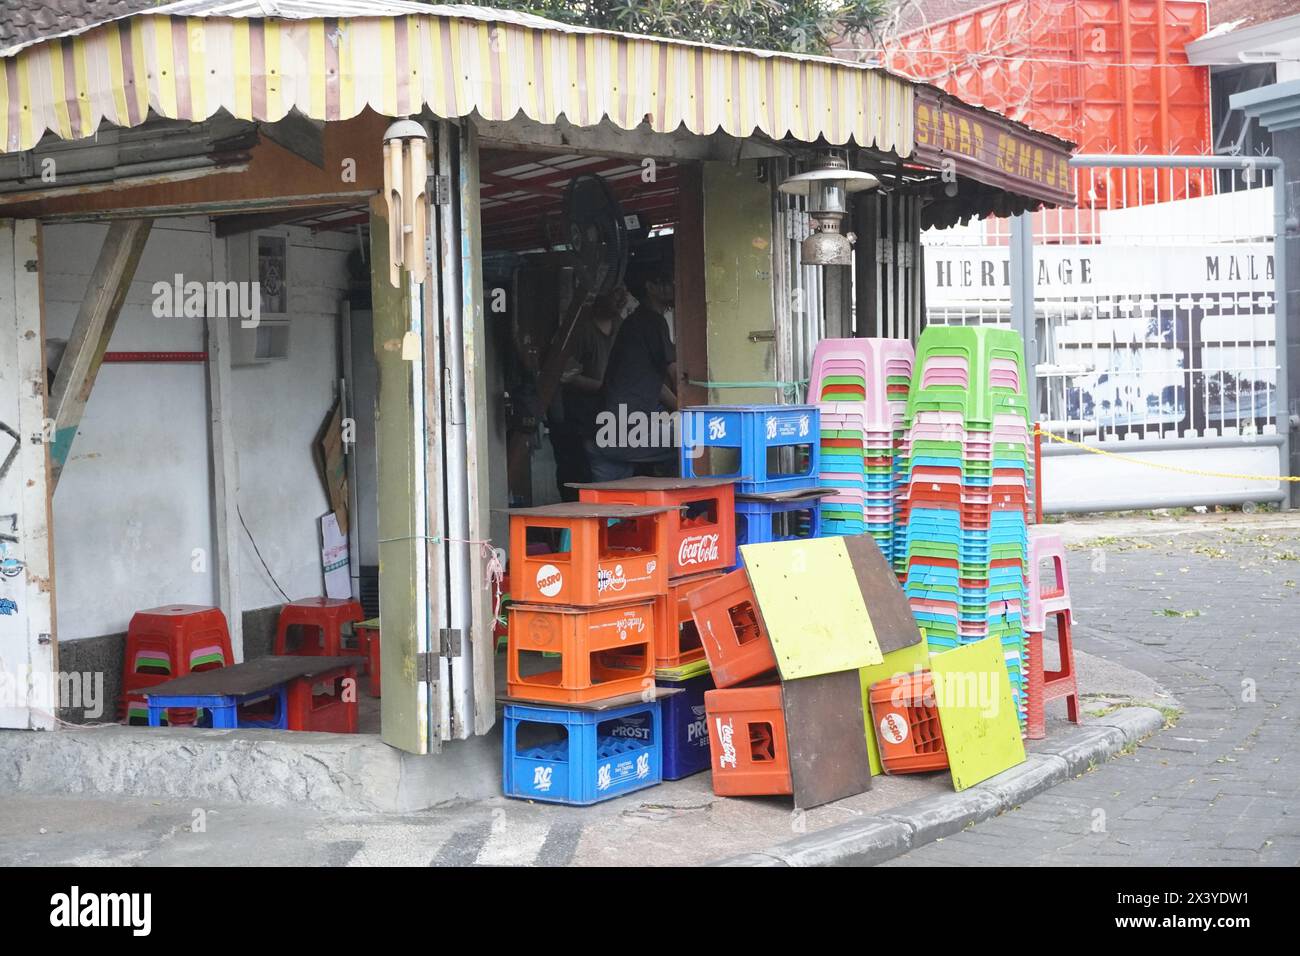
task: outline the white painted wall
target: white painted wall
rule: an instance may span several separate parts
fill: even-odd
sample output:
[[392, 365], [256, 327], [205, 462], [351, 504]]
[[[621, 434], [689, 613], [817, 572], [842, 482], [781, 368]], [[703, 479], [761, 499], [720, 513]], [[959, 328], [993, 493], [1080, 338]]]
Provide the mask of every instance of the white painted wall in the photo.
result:
[[[63, 641], [124, 631], [133, 611], [172, 602], [215, 603], [213, 536], [205, 370], [203, 365], [107, 364], [101, 369], [53, 502], [59, 635]], [[290, 351], [288, 360], [232, 370], [234, 426], [241, 473], [240, 508], [273, 574], [291, 598], [322, 593], [317, 518], [327, 510], [327, 500], [311, 455], [314, 437], [332, 403], [337, 372], [337, 304], [346, 290], [346, 236], [318, 236], [296, 228], [291, 231]], [[157, 221], [110, 344], [110, 350], [204, 350], [202, 318], [155, 318], [152, 313], [152, 283], [181, 272], [188, 281], [212, 279], [212, 243], [206, 218]], [[47, 335], [67, 338], [107, 227], [92, 224], [47, 225], [45, 287]], [[247, 610], [283, 602], [241, 528], [242, 603]], [[204, 552], [195, 571], [195, 548]]]

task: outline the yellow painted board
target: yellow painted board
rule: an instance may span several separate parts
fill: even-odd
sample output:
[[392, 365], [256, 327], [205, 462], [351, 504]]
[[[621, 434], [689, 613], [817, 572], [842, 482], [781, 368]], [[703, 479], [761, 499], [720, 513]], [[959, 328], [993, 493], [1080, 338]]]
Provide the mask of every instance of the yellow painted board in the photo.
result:
[[930, 663], [933, 676], [935, 697], [955, 791], [961, 791], [1023, 762], [1026, 756], [1000, 639], [995, 636], [932, 656]]
[[739, 549], [783, 678], [789, 680], [835, 673], [884, 662], [852, 563], [842, 537], [823, 538], [745, 545]]
[[882, 663], [860, 668], [860, 679], [863, 704], [864, 724], [872, 775], [883, 774], [874, 722], [871, 714], [869, 693], [871, 685], [883, 681], [889, 681], [897, 675], [909, 674], [927, 668], [930, 660], [923, 629], [921, 642], [884, 654]]

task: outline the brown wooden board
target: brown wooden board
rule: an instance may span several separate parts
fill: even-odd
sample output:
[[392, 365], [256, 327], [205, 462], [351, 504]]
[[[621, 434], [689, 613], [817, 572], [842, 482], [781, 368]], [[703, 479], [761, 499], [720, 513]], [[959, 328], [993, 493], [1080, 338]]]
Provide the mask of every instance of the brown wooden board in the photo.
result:
[[845, 545], [862, 593], [882, 654], [920, 643], [923, 638], [895, 573], [886, 561], [870, 534], [844, 536]]
[[635, 692], [595, 701], [558, 703], [554, 702], [542, 702], [506, 696], [497, 696], [498, 703], [509, 704], [560, 710], [576, 710], [594, 712], [602, 712], [621, 707], [661, 700], [684, 692], [683, 688], [665, 688], [656, 686], [653, 690], [653, 695], [649, 694], [650, 688], [646, 688], [646, 692]]
[[863, 792], [870, 788], [871, 775], [869, 754], [865, 738], [859, 677], [857, 669], [782, 682], [782, 689], [794, 802], [796, 809], [807, 809]]
[[793, 501], [814, 500], [837, 493], [835, 488], [805, 488], [763, 493], [748, 493], [735, 495], [738, 501], [750, 501], [774, 503], [787, 503]]
[[314, 676], [342, 666], [359, 666], [364, 660], [358, 656], [265, 656], [251, 661], [217, 669], [195, 673], [150, 687], [142, 692], [147, 696], [185, 696], [224, 695], [241, 696], [267, 690], [277, 685], [296, 678]]
[[500, 509], [512, 516], [547, 518], [611, 518], [630, 519], [655, 515], [678, 509], [672, 506], [648, 506], [576, 502], [562, 502], [553, 504], [526, 508]]
[[713, 488], [731, 484], [744, 479], [738, 478], [701, 477], [695, 478], [643, 476], [634, 476], [627, 478], [603, 482], [568, 482], [567, 487], [578, 489], [591, 489], [605, 491], [669, 491]]

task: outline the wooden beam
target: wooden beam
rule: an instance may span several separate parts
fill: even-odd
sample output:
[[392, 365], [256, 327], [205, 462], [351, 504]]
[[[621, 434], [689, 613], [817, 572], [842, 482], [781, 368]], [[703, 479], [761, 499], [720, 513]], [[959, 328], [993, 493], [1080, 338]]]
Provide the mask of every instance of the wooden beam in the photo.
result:
[[[219, 239], [255, 230], [272, 228], [309, 217], [343, 209], [349, 207], [336, 203], [330, 203], [319, 206], [297, 206], [287, 209], [270, 212], [242, 214], [223, 216], [215, 219], [215, 236]], [[363, 221], [369, 221], [367, 213]]]
[[311, 119], [300, 113], [291, 111], [278, 122], [259, 124], [259, 132], [273, 142], [320, 169], [325, 170], [324, 122]]
[[708, 389], [689, 383], [709, 380], [705, 245], [704, 240], [703, 175], [699, 166], [686, 166], [681, 169], [680, 186], [677, 199], [677, 224], [674, 232], [675, 288], [674, 318], [677, 356], [677, 389], [678, 407], [708, 404]]
[[[565, 189], [549, 186], [533, 180], [517, 179], [492, 173], [480, 173], [479, 177], [481, 181], [503, 189], [507, 192], [516, 191], [524, 192], [557, 200], [563, 200], [565, 193]], [[543, 180], [550, 177], [537, 176], [536, 180]]]
[[56, 488], [103, 358], [152, 226], [152, 218], [115, 221], [110, 227], [93, 271], [67, 346], [58, 369], [51, 394], [51, 416], [55, 422], [51, 449], [51, 487]]
[[[208, 316], [206, 320], [207, 351], [208, 427], [211, 457], [214, 528], [214, 565], [217, 603], [226, 617], [235, 662], [245, 661], [242, 633], [242, 603], [240, 593], [238, 492], [240, 481], [237, 455], [233, 435], [230, 326], [228, 317]], [[224, 281], [229, 279], [226, 244], [214, 223], [211, 249], [213, 280]]]
[[593, 152], [633, 158], [639, 163], [645, 156], [674, 160], [724, 161], [731, 163], [744, 159], [786, 156], [787, 151], [758, 136], [738, 140], [722, 132], [701, 136], [681, 130], [670, 133], [656, 133], [645, 123], [633, 130], [622, 130], [606, 119], [595, 127], [577, 127], [561, 116], [552, 124], [544, 124], [519, 116], [507, 121], [491, 121], [475, 116], [470, 119], [486, 147], [501, 149], [522, 148], [563, 153]]

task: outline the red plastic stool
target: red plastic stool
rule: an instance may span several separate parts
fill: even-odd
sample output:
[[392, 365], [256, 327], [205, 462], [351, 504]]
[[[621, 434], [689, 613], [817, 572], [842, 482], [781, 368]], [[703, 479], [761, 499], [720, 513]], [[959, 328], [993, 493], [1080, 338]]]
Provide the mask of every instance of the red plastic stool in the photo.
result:
[[1051, 612], [1056, 621], [1060, 660], [1060, 670], [1045, 673], [1044, 660], [1044, 635], [1042, 631], [1027, 632], [1028, 652], [1028, 671], [1026, 736], [1030, 739], [1042, 739], [1046, 736], [1045, 713], [1047, 702], [1065, 697], [1068, 719], [1074, 723], [1079, 724], [1077, 676], [1072, 646], [1070, 615], [1068, 609]]
[[[364, 653], [362, 648], [344, 648], [342, 635], [344, 624], [359, 622], [364, 619], [364, 612], [356, 600], [314, 597], [293, 601], [284, 605], [280, 613], [273, 651], [275, 655], [323, 656], [360, 655]], [[290, 647], [288, 637], [290, 627], [300, 627], [304, 633], [296, 646]]]
[[307, 677], [296, 678], [287, 682], [287, 725], [289, 730], [346, 733], [357, 733], [358, 709], [356, 690], [356, 665], [350, 664]]
[[[232, 665], [234, 661], [227, 623], [223, 613], [216, 607], [177, 604], [135, 612], [128, 626], [123, 671], [122, 715], [127, 723], [148, 721], [148, 706], [142, 690], [188, 674]], [[168, 724], [192, 724], [194, 719], [194, 710], [177, 708], [167, 716]]]

